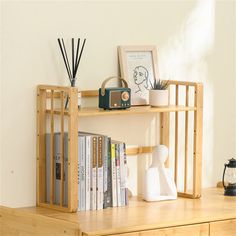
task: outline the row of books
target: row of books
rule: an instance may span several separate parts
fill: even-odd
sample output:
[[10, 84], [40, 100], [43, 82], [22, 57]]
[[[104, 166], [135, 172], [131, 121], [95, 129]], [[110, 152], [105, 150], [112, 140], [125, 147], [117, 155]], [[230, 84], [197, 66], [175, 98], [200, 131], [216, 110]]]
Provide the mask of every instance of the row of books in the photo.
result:
[[[78, 135], [78, 210], [82, 211], [89, 210], [97, 210], [104, 209], [108, 207], [124, 206], [128, 204], [127, 175], [127, 167], [126, 148], [125, 143], [111, 140], [108, 136], [83, 132], [79, 132]], [[54, 181], [54, 188], [55, 192], [54, 197], [54, 203], [59, 205], [60, 201], [61, 160], [60, 156], [60, 133], [54, 133], [54, 164], [55, 168]], [[63, 205], [67, 205], [68, 181], [68, 135], [66, 132], [64, 135], [64, 198]], [[46, 134], [46, 171], [47, 201], [50, 202], [50, 154], [51, 150], [50, 139], [50, 134]]]

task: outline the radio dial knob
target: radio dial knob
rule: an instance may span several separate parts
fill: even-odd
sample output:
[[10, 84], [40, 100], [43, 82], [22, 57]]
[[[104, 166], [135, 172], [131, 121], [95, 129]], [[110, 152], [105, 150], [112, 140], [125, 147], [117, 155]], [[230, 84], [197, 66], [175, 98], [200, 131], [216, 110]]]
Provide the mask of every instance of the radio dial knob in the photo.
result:
[[124, 101], [128, 101], [129, 99], [129, 93], [125, 91], [125, 93], [124, 91], [121, 95], [122, 100]]

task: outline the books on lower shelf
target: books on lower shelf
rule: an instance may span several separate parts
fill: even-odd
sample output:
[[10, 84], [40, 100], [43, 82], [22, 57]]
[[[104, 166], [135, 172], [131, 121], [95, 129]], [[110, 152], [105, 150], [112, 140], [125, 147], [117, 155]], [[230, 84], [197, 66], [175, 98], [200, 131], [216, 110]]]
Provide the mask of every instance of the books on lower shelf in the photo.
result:
[[[50, 134], [46, 134], [46, 202], [50, 202], [51, 197], [54, 199], [52, 200], [54, 204], [59, 204], [60, 202], [60, 190], [61, 170], [62, 165], [61, 160], [61, 134], [59, 133], [54, 133], [53, 141], [52, 139], [51, 141], [51, 136]], [[64, 172], [63, 170], [64, 176], [63, 175], [64, 182], [63, 187], [64, 185], [63, 194], [63, 205], [67, 207], [68, 201], [68, 135], [66, 132], [64, 135], [63, 145], [64, 155]], [[54, 173], [53, 178], [54, 192], [53, 196], [50, 191], [51, 181], [51, 163], [50, 159], [51, 153], [51, 142], [53, 142], [54, 155], [53, 157]]]
[[[78, 210], [80, 211], [105, 209], [109, 207], [124, 206], [128, 204], [127, 173], [127, 169], [126, 148], [125, 143], [111, 140], [108, 136], [83, 132], [78, 132]], [[54, 145], [54, 155], [53, 159], [54, 171], [54, 189], [53, 204], [60, 204], [60, 197], [61, 161], [61, 133], [54, 133], [53, 141]], [[50, 192], [50, 183], [51, 164], [50, 160], [51, 152], [51, 135], [46, 133], [46, 196], [47, 202], [50, 202], [51, 193]], [[68, 190], [68, 134], [64, 132], [64, 172], [64, 192], [63, 205], [67, 206], [68, 202], [67, 194]]]

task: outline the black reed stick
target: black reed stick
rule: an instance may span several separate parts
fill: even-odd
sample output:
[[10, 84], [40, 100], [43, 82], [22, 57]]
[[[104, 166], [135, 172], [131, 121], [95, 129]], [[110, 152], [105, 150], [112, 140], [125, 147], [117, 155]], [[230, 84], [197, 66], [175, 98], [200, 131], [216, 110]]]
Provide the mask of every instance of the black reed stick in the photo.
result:
[[[78, 54], [80, 45], [80, 38], [78, 38], [77, 45], [76, 55], [75, 64], [75, 69], [76, 67], [78, 58]], [[75, 73], [75, 75], [77, 71], [76, 69]]]
[[62, 42], [63, 46], [66, 59], [67, 65], [68, 63], [69, 73], [70, 80], [72, 83], [72, 76], [69, 62], [67, 55], [67, 54], [64, 42], [63, 38], [62, 37]]
[[58, 37], [58, 41], [59, 45], [63, 58], [66, 69], [68, 74], [70, 80], [70, 75], [68, 66], [66, 62], [66, 60], [63, 49], [61, 43], [60, 39]]
[[72, 71], [73, 79], [75, 76], [75, 70], [74, 57], [74, 38], [72, 38]]
[[77, 73], [78, 68], [80, 61], [83, 51], [86, 40], [87, 39], [84, 39], [81, 51], [80, 52], [79, 58], [76, 66], [75, 71]]

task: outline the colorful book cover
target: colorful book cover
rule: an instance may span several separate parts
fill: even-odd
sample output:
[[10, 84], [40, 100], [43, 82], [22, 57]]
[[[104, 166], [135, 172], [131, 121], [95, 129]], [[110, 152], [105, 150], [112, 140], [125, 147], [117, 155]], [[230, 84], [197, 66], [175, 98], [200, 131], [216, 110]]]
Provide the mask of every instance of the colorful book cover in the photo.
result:
[[104, 138], [103, 136], [99, 136], [98, 139], [98, 149], [97, 154], [98, 152], [97, 159], [97, 210], [103, 209], [103, 146]]
[[116, 168], [116, 176], [117, 186], [116, 184], [117, 190], [117, 206], [121, 206], [121, 181], [120, 164], [120, 143], [117, 142], [115, 145], [115, 150], [116, 154], [115, 158]]
[[112, 169], [111, 164], [112, 166], [111, 155], [111, 139], [112, 138], [108, 137], [107, 142], [107, 192], [106, 203], [107, 207], [112, 207]]
[[86, 145], [85, 140], [85, 136], [79, 135], [79, 155], [81, 155], [79, 158], [80, 163], [79, 174], [80, 178], [79, 187], [79, 193], [80, 193], [79, 197], [80, 207], [80, 211], [85, 211], [86, 205], [86, 199], [85, 201], [86, 193], [86, 187], [85, 169], [85, 155], [86, 155], [85, 151]]
[[96, 191], [97, 185], [96, 187], [97, 171], [97, 138], [98, 137], [94, 136], [92, 138], [92, 157], [91, 180], [91, 199], [90, 197], [91, 205], [91, 210], [96, 210], [97, 208]]
[[78, 138], [78, 211], [82, 210], [81, 209], [82, 202], [81, 193], [82, 192], [81, 189], [81, 180], [82, 178], [81, 173], [80, 169], [81, 171], [81, 166], [82, 150], [82, 143], [80, 138]]
[[85, 154], [86, 152], [85, 169], [86, 167], [85, 176], [86, 180], [85, 182], [86, 192], [85, 197], [86, 201], [86, 205], [85, 210], [90, 210], [90, 194], [91, 184], [91, 158], [92, 154], [91, 141], [91, 136], [86, 135], [85, 138], [86, 143], [86, 147]]
[[124, 143], [119, 143], [120, 157], [120, 183], [121, 199], [121, 206], [125, 206], [126, 205], [125, 202], [125, 190], [126, 192], [125, 187], [126, 189], [125, 182], [125, 168], [124, 164], [125, 166], [124, 159]]
[[124, 174], [125, 184], [124, 182], [125, 186], [125, 205], [128, 205], [128, 167], [127, 160], [126, 149], [126, 145], [124, 142], [123, 144], [124, 160]]
[[112, 142], [111, 145], [111, 170], [112, 186], [112, 206], [115, 207], [117, 206], [117, 188], [116, 171], [116, 156], [115, 143]]
[[112, 205], [112, 195], [111, 170], [111, 147], [110, 138], [106, 136], [105, 135], [104, 142], [104, 160], [103, 164], [104, 176], [104, 204], [103, 208], [111, 207]]

